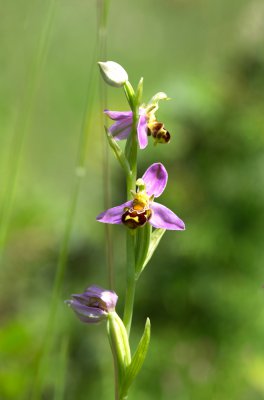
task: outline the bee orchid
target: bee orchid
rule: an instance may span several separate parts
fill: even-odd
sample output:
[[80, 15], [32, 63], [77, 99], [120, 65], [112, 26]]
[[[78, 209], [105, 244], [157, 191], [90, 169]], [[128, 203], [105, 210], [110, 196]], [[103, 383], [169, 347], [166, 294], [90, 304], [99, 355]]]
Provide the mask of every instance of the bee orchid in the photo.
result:
[[147, 223], [149, 223], [155, 228], [161, 228], [171, 230], [184, 230], [185, 228], [184, 222], [168, 208], [154, 201], [154, 198], [159, 197], [163, 192], [167, 183], [168, 175], [164, 166], [160, 163], [154, 163], [147, 169], [142, 178], [137, 180], [136, 184], [137, 188], [136, 192], [132, 192], [133, 199], [116, 207], [110, 208], [99, 215], [96, 219], [100, 222], [114, 224], [120, 224], [122, 223], [131, 229], [134, 229], [143, 226]]
[[[137, 127], [137, 136], [140, 149], [144, 149], [148, 143], [148, 136], [152, 136], [154, 139], [154, 143], [168, 143], [170, 140], [170, 133], [164, 128], [164, 124], [157, 121], [155, 114], [158, 108], [158, 102], [163, 99], [167, 99], [166, 93], [160, 92], [155, 95], [147, 106], [142, 105], [139, 109], [139, 115]], [[116, 140], [120, 140], [127, 139], [131, 132], [133, 124], [133, 111], [116, 111], [104, 110], [104, 113], [111, 119], [115, 121], [110, 127], [109, 131]]]

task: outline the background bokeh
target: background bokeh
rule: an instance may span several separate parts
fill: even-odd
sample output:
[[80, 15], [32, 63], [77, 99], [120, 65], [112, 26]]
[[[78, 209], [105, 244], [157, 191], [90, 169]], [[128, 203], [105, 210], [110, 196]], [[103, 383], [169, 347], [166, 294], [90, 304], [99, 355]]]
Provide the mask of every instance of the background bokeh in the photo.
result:
[[[140, 154], [140, 174], [153, 162], [163, 161], [169, 173], [169, 183], [161, 200], [186, 222], [186, 232], [166, 232], [157, 251], [138, 283], [132, 341], [136, 345], [148, 315], [152, 323], [151, 345], [145, 365], [130, 394], [131, 399], [150, 400], [259, 400], [264, 398], [264, 295], [263, 291], [264, 161], [264, 5], [262, 0], [165, 0], [157, 2], [148, 0], [112, 1], [109, 6], [107, 41], [109, 58], [122, 64], [128, 71], [131, 83], [136, 85], [140, 77], [144, 76], [144, 100], [148, 101], [157, 91], [164, 91], [173, 99], [160, 105], [159, 118], [172, 134], [170, 145], [150, 146]], [[56, 320], [54, 339], [44, 370], [42, 399], [113, 399], [112, 360], [103, 324], [91, 327], [80, 323], [61, 300], [93, 283], [107, 287], [107, 277], [103, 225], [95, 222], [95, 216], [103, 210], [103, 132], [98, 88], [100, 78], [97, 70], [90, 84], [89, 75], [94, 64], [97, 39], [97, 1], [57, 1], [45, 57], [22, 143], [19, 128], [24, 125], [24, 111], [44, 22], [47, 17], [49, 3], [38, 0], [1, 1], [0, 52], [1, 67], [0, 130], [0, 222], [5, 224], [4, 207], [15, 164], [18, 168], [7, 233], [1, 260], [0, 293], [0, 400], [30, 399], [45, 336], [53, 285], [72, 191], [76, 180], [75, 167], [87, 96], [93, 91], [95, 100], [89, 111], [90, 119], [86, 174], [82, 181], [70, 242], [69, 253]], [[115, 286], [120, 298], [117, 310], [122, 314], [125, 273], [125, 251], [124, 226], [115, 226], [112, 230], [114, 240]], [[125, 190], [122, 172], [111, 153], [112, 205], [124, 200]], [[108, 88], [108, 106], [113, 109], [128, 109], [122, 90]]]

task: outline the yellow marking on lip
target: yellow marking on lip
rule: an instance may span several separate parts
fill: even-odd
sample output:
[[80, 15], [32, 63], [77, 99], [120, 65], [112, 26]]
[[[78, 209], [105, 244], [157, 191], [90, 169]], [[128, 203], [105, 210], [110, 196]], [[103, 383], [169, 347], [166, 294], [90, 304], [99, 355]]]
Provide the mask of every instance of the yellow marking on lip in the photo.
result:
[[137, 223], [139, 223], [139, 217], [138, 216], [134, 217], [132, 217], [129, 215], [128, 214], [125, 218], [125, 221], [132, 220], [136, 222]]

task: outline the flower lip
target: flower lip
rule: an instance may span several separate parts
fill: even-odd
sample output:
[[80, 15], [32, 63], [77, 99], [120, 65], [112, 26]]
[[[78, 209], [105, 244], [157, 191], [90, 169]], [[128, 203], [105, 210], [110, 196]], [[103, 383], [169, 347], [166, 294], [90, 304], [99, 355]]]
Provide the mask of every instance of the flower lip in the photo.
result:
[[164, 124], [155, 120], [154, 122], [148, 123], [148, 130], [147, 132], [148, 136], [152, 136], [154, 138], [155, 142], [154, 141], [155, 144], [160, 143], [164, 144], [165, 143], [169, 143], [171, 136], [170, 134], [164, 126]]
[[136, 229], [137, 227], [141, 227], [143, 226], [150, 220], [152, 213], [151, 209], [147, 208], [141, 209], [143, 210], [137, 210], [134, 205], [133, 208], [125, 208], [122, 217], [122, 221], [124, 225], [131, 229]]

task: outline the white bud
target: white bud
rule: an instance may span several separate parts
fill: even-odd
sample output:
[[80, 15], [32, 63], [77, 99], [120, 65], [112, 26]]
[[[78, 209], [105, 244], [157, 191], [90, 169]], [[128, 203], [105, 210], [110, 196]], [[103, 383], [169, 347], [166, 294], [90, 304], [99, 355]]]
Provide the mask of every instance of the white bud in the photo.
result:
[[124, 68], [119, 64], [115, 62], [111, 61], [106, 61], [108, 62], [98, 62], [102, 76], [106, 83], [114, 87], [122, 87], [128, 80], [128, 75]]

